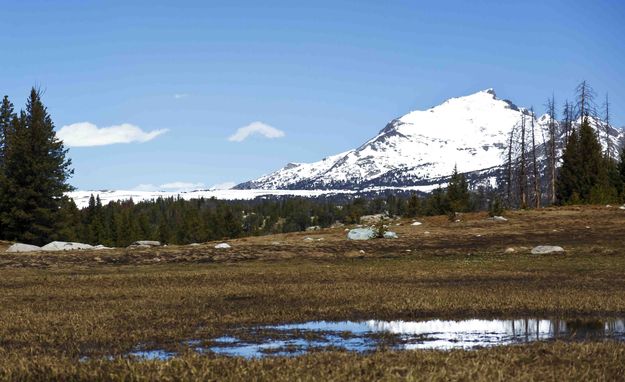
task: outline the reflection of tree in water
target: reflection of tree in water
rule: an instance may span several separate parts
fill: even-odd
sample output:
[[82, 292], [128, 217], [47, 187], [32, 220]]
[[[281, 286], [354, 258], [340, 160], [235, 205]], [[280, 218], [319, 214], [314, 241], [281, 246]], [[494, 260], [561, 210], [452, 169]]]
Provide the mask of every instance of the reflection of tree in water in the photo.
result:
[[[570, 320], [566, 321], [567, 332], [568, 336], [572, 339], [582, 339], [604, 337], [606, 334], [606, 325], [602, 321], [596, 320], [578, 320]], [[612, 324], [614, 327], [614, 321], [608, 324]], [[608, 330], [609, 333], [614, 331]]]

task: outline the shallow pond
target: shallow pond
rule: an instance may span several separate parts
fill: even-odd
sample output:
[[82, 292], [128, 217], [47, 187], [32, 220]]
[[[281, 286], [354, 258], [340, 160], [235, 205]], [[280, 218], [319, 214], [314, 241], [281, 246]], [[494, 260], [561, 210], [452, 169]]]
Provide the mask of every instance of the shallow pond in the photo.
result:
[[[224, 355], [251, 358], [267, 356], [291, 356], [303, 354], [307, 352], [335, 349], [359, 352], [370, 352], [382, 349], [407, 350], [420, 349], [437, 349], [441, 350], [466, 349], [552, 340], [578, 341], [610, 339], [620, 341], [625, 340], [625, 320], [620, 319], [606, 320], [552, 320], [538, 319], [492, 320], [472, 319], [470, 320], [388, 321], [371, 320], [367, 321], [317, 321], [302, 323], [245, 327], [233, 329], [228, 335], [206, 341], [202, 340], [189, 340], [185, 344], [198, 352], [212, 352]], [[148, 359], [167, 359], [175, 354], [159, 350], [135, 351], [131, 355]]]

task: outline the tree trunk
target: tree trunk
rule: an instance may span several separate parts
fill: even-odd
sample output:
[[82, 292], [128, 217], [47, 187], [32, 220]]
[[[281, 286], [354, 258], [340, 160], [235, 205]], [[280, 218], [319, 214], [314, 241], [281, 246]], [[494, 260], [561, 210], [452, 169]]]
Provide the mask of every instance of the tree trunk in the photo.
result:
[[535, 133], [534, 112], [532, 107], [531, 112], [531, 120], [532, 154], [533, 165], [534, 197], [534, 204], [535, 208], [540, 208], [541, 201], [540, 178], [538, 172], [536, 152]]
[[527, 200], [526, 187], [527, 183], [526, 176], [526, 171], [525, 164], [526, 166], [525, 149], [525, 116], [523, 113], [522, 117], [521, 130], [521, 152], [520, 169], [519, 180], [520, 202], [520, 208], [523, 209], [527, 208]]

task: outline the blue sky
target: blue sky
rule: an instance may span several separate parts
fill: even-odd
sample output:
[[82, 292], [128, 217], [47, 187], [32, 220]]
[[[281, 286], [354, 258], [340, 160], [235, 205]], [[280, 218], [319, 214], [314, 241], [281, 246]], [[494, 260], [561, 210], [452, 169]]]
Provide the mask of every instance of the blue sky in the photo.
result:
[[[81, 189], [115, 189], [152, 188], [177, 182], [210, 185], [248, 180], [277, 169], [291, 161], [311, 161], [355, 147], [376, 134], [389, 120], [411, 110], [427, 108], [453, 97], [493, 87], [501, 97], [539, 110], [553, 91], [559, 104], [572, 97], [575, 85], [583, 79], [590, 81], [601, 99], [609, 91], [613, 120], [620, 126], [625, 124], [625, 90], [624, 67], [625, 5], [620, 1], [310, 1], [66, 1], [8, 1], [0, 1], [0, 47], [0, 91], [21, 106], [33, 84], [45, 90], [44, 98], [58, 129], [73, 124], [76, 131], [89, 127], [102, 145], [69, 148], [76, 172], [71, 184]], [[273, 139], [256, 134], [231, 139], [237, 130], [258, 121], [247, 132], [262, 130]]]

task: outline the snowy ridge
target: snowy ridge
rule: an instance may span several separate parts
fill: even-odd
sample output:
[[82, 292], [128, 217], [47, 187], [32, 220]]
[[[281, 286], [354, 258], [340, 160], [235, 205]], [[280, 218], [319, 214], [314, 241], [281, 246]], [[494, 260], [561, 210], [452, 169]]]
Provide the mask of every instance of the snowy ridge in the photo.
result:
[[280, 197], [284, 196], [301, 197], [312, 197], [342, 195], [355, 195], [361, 193], [368, 193], [383, 192], [387, 190], [392, 190], [426, 192], [431, 191], [438, 186], [413, 186], [400, 188], [390, 187], [371, 187], [358, 191], [345, 189], [339, 190], [296, 190], [274, 189], [246, 189], [240, 190], [236, 189], [220, 190], [200, 190], [185, 192], [147, 191], [117, 190], [96, 190], [74, 191], [67, 194], [74, 201], [78, 208], [84, 208], [88, 206], [90, 196], [99, 196], [103, 205], [116, 201], [123, 201], [132, 200], [136, 203], [144, 201], [151, 201], [161, 198], [179, 197], [186, 200], [203, 198], [207, 199], [214, 198], [220, 200], [251, 200], [260, 197]]
[[[523, 116], [529, 129], [532, 117], [528, 109], [518, 107], [509, 101], [498, 99], [493, 89], [488, 89], [467, 96], [449, 99], [440, 105], [421, 111], [413, 111], [390, 122], [374, 137], [357, 148], [313, 163], [290, 164], [273, 173], [239, 185], [235, 189], [300, 189], [304, 190], [327, 189], [361, 189], [369, 187], [399, 187], [441, 184], [445, 182], [456, 165], [459, 172], [466, 173], [473, 183], [496, 176], [502, 167], [509, 142], [510, 132], [515, 126], [519, 126]], [[534, 117], [537, 134], [537, 144], [542, 144], [549, 119], [548, 115]], [[609, 134], [614, 155], [623, 137], [623, 131], [612, 128]], [[598, 119], [590, 121], [594, 128], [602, 126]], [[599, 137], [605, 147], [604, 134], [601, 127]]]

